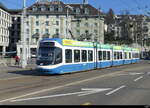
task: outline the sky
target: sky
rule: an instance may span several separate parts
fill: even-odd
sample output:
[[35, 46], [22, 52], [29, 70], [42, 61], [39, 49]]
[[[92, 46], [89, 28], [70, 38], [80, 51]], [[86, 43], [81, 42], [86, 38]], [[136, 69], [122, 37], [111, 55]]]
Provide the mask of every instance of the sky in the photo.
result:
[[[140, 14], [149, 15], [148, 12], [150, 12], [150, 0], [88, 0], [89, 4], [90, 4], [96, 8], [101, 8], [101, 9], [104, 13], [108, 12], [108, 11], [111, 7], [114, 10], [115, 14], [121, 14], [126, 10], [128, 10], [130, 14]], [[23, 6], [23, 0], [0, 0], [0, 2], [4, 4], [4, 6], [10, 9], [21, 9]], [[60, 0], [63, 1], [65, 3], [82, 3], [83, 0]], [[38, 0], [26, 0], [27, 2], [27, 6], [29, 6], [35, 3]]]

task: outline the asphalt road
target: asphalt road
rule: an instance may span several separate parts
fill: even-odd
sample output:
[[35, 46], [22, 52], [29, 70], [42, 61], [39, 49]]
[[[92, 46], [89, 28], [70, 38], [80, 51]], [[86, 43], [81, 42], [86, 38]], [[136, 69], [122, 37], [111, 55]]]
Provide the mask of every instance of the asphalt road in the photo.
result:
[[150, 61], [141, 61], [140, 63], [120, 66], [118, 67], [113, 67], [109, 68], [90, 71], [70, 74], [58, 75], [43, 75], [39, 74], [35, 71], [25, 71], [4, 73], [0, 75], [0, 82], [0, 104], [3, 105], [150, 105]]

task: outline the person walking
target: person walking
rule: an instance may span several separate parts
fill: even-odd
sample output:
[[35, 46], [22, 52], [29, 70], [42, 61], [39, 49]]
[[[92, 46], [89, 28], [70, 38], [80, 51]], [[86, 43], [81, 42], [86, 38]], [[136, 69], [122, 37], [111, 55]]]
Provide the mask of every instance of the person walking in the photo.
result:
[[15, 56], [15, 65], [19, 65], [20, 58], [18, 57], [20, 56]]

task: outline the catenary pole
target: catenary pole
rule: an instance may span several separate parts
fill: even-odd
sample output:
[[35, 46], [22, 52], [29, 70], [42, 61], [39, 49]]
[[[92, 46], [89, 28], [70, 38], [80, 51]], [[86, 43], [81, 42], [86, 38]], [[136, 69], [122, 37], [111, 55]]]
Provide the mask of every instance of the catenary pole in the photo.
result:
[[22, 53], [22, 68], [26, 68], [27, 64], [27, 52], [26, 45], [27, 47], [26, 42], [26, 31], [25, 33], [26, 29], [26, 0], [23, 0], [23, 8], [22, 21], [22, 25], [23, 23], [22, 28], [22, 33], [23, 41], [23, 45], [22, 50], [23, 48]]

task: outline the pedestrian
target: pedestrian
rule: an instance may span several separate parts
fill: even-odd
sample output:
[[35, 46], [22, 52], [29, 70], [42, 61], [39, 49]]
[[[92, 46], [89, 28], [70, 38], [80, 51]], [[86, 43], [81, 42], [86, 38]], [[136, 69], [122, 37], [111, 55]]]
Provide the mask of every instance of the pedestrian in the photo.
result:
[[19, 65], [20, 58], [18, 57], [20, 56], [15, 56], [15, 65]]

